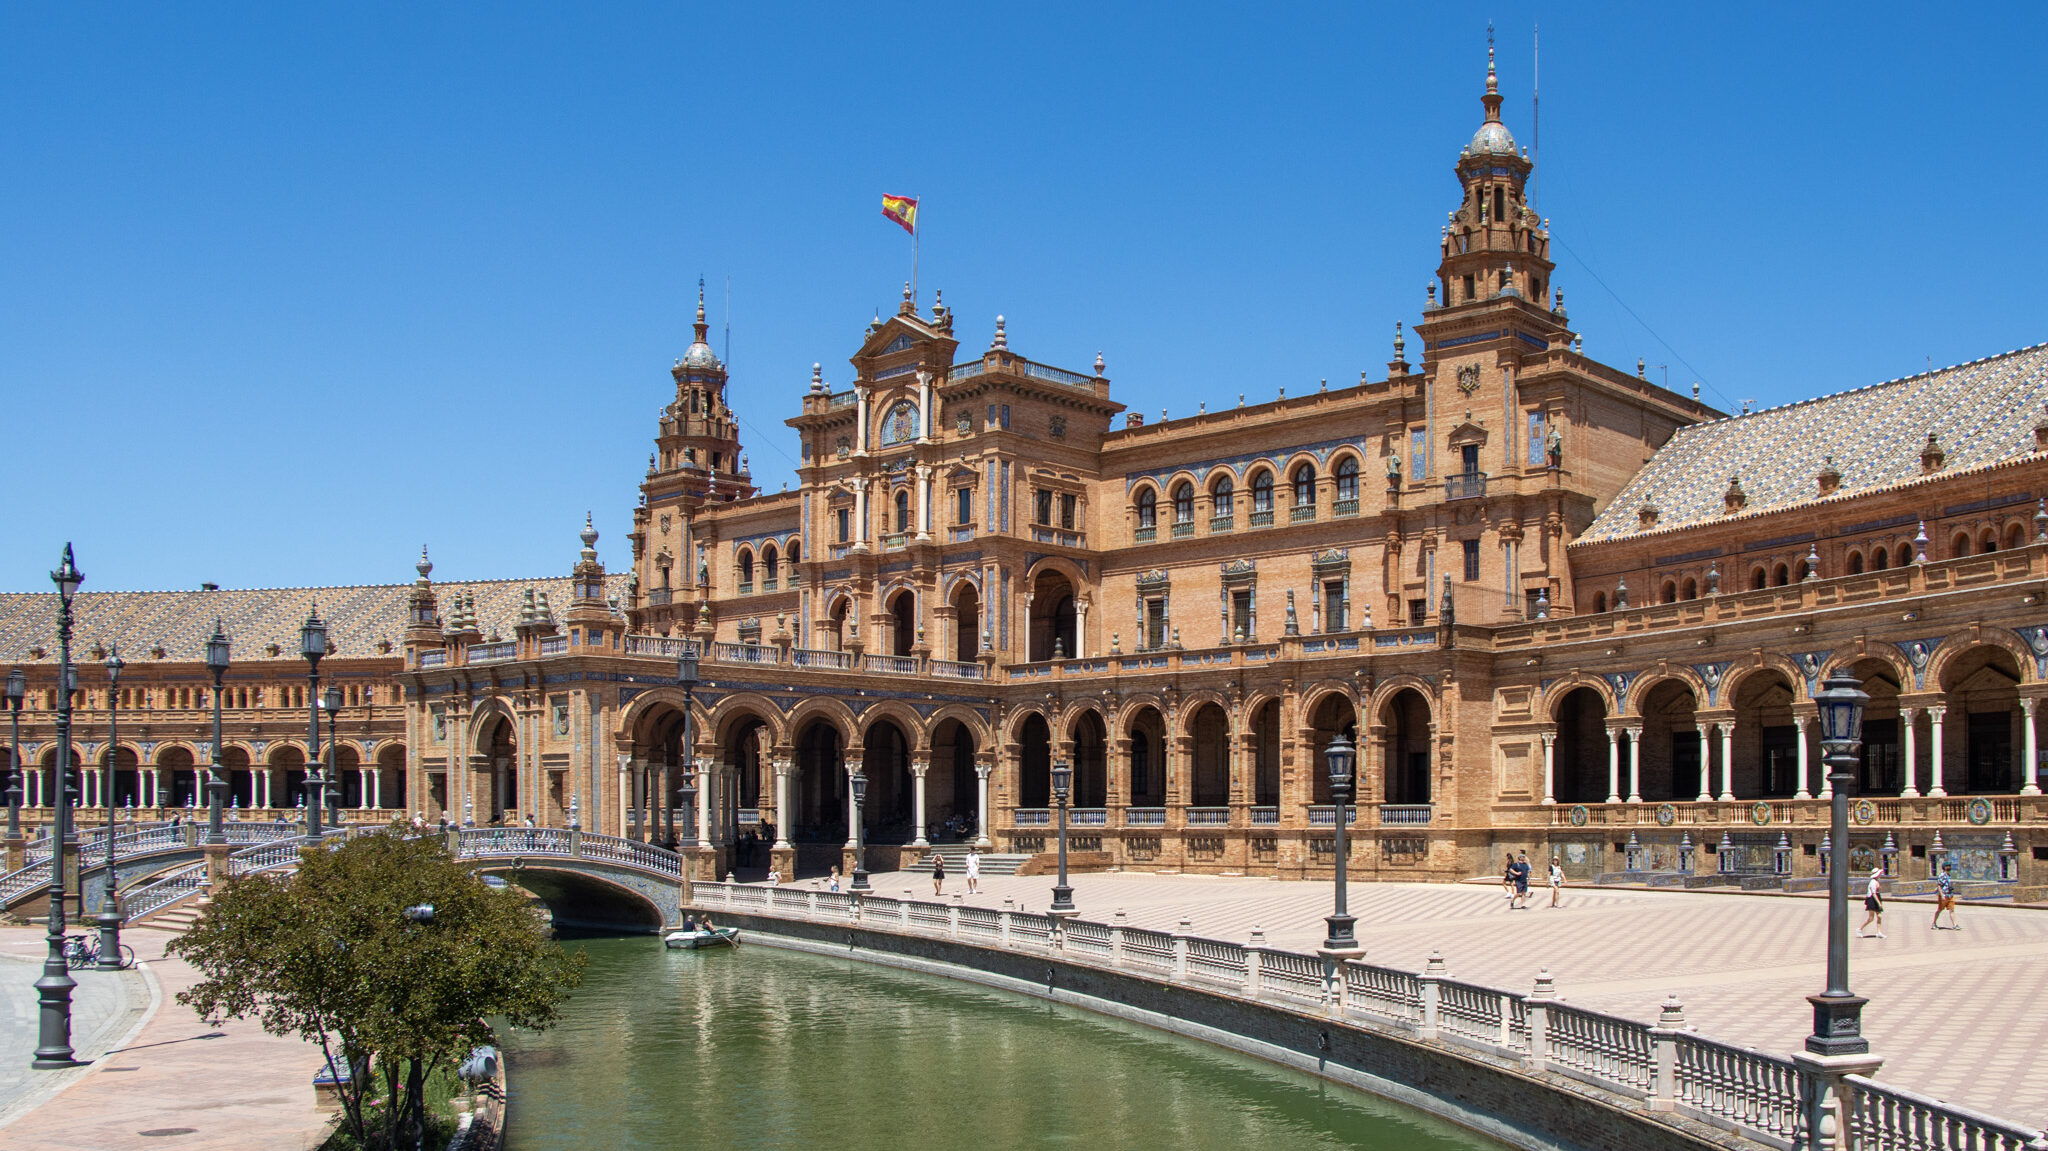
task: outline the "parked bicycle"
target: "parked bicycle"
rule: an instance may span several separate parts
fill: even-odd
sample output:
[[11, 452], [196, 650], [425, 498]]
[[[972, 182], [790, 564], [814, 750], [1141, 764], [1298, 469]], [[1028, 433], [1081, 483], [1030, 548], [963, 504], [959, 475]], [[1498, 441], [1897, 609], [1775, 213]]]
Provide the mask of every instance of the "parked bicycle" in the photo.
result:
[[[101, 954], [98, 937], [91, 934], [67, 935], [62, 949], [69, 969], [77, 969], [98, 966]], [[131, 947], [123, 943], [120, 947], [120, 969], [131, 969], [135, 963], [135, 955]]]

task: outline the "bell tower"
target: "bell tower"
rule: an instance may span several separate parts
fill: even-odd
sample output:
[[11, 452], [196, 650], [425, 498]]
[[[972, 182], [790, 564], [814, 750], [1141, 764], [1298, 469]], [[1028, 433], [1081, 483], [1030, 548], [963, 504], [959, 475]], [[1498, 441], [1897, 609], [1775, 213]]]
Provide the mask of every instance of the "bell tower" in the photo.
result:
[[1527, 181], [1533, 166], [1500, 118], [1501, 104], [1493, 47], [1490, 42], [1483, 122], [1459, 156], [1455, 170], [1464, 195], [1443, 229], [1438, 285], [1443, 307], [1461, 307], [1505, 297], [1519, 297], [1542, 308], [1552, 273], [1548, 229], [1526, 198]]

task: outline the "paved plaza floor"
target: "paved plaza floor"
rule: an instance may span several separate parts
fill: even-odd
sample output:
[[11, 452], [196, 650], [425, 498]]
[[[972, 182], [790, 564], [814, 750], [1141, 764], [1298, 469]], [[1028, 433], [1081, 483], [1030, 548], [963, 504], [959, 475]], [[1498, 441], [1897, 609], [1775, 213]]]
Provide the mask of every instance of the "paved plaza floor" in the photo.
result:
[[[1532, 891], [1530, 910], [1510, 910], [1498, 885], [1378, 884], [1353, 884], [1350, 905], [1369, 962], [1420, 971], [1432, 950], [1441, 950], [1454, 977], [1509, 989], [1530, 989], [1540, 967], [1551, 970], [1560, 996], [1572, 1004], [1649, 1021], [1670, 992], [1680, 995], [1688, 1023], [1707, 1036], [1783, 1055], [1798, 1049], [1812, 1025], [1807, 997], [1824, 985], [1826, 906], [1823, 897], [1567, 887], [1560, 908], [1548, 908], [1548, 890]], [[2037, 1054], [2048, 1050], [2048, 909], [1965, 905], [1959, 930], [1930, 930], [1932, 904], [1891, 900], [1885, 916], [1886, 938], [1858, 938], [1853, 931], [1864, 918], [1859, 898], [1852, 909], [1851, 988], [1870, 999], [1864, 1022], [1884, 1080], [2037, 1127], [2048, 1126], [2048, 1083]], [[1072, 877], [1081, 917], [1106, 922], [1120, 908], [1133, 926], [1169, 931], [1185, 916], [1197, 935], [1243, 943], [1257, 925], [1275, 947], [1310, 951], [1322, 940], [1331, 884], [1244, 877], [1107, 873]], [[970, 904], [997, 907], [1008, 897], [1021, 909], [1042, 912], [1050, 901], [1051, 877], [986, 878]], [[878, 895], [932, 898], [930, 877], [896, 872], [871, 878]], [[962, 878], [948, 876], [946, 895], [965, 892]]]
[[310, 1080], [321, 1063], [318, 1048], [294, 1038], [270, 1036], [249, 1019], [211, 1028], [173, 997], [198, 979], [195, 971], [182, 961], [162, 956], [170, 934], [141, 928], [122, 933], [146, 970], [119, 974], [78, 971], [74, 1015], [74, 1048], [87, 1067], [53, 1073], [27, 1069], [36, 1040], [36, 1003], [32, 987], [44, 945], [41, 928], [0, 928], [0, 981], [5, 983], [6, 1009], [0, 1016], [0, 1145], [11, 1151], [121, 1151], [146, 1148], [155, 1151], [302, 1151], [325, 1139], [329, 1116], [316, 1107]]

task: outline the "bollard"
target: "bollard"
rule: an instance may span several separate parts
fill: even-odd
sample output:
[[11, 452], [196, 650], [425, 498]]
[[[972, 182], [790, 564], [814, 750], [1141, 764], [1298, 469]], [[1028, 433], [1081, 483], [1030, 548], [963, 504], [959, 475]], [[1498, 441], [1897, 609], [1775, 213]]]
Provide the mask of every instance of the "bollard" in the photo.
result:
[[1189, 937], [1192, 931], [1191, 919], [1182, 918], [1171, 937], [1172, 955], [1172, 966], [1170, 978], [1173, 982], [1186, 982], [1188, 970]]
[[1546, 967], [1538, 971], [1533, 991], [1525, 999], [1529, 1037], [1529, 1052], [1525, 1062], [1528, 1069], [1533, 1072], [1544, 1070], [1547, 1058], [1547, 1012], [1549, 1002], [1555, 998], [1554, 980]]
[[1652, 1111], [1672, 1111], [1676, 1105], [1677, 1037], [1686, 1030], [1681, 1002], [1676, 992], [1672, 992], [1664, 1001], [1656, 1026], [1651, 1029], [1653, 1078], [1649, 1106]]
[[1418, 979], [1421, 1000], [1422, 1018], [1417, 1037], [1428, 1039], [1436, 1039], [1438, 1031], [1438, 1013], [1440, 998], [1439, 981], [1447, 976], [1445, 961], [1439, 950], [1433, 950], [1427, 960], [1424, 972]]

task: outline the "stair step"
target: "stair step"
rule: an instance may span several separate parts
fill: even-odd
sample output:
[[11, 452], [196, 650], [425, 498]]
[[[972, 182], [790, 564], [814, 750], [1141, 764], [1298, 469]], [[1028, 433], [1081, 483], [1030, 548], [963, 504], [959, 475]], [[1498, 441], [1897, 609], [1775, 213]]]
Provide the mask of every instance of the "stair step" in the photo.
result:
[[[937, 855], [945, 859], [948, 874], [957, 877], [965, 873], [965, 859], [968, 849], [967, 845], [944, 845], [931, 849], [927, 855], [905, 868], [905, 872], [929, 875], [933, 869], [932, 858]], [[984, 876], [1001, 876], [1012, 875], [1029, 859], [1030, 855], [982, 853], [979, 873]]]

